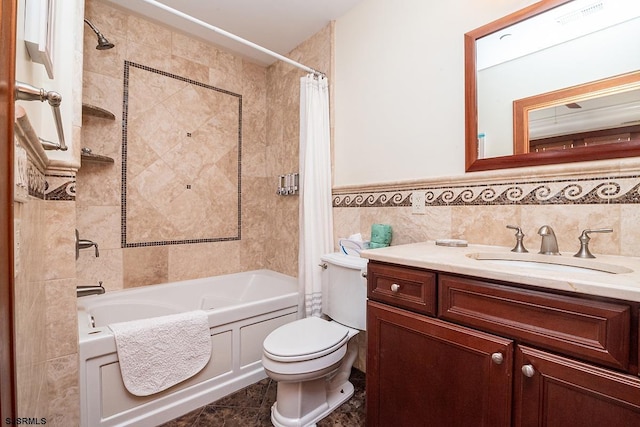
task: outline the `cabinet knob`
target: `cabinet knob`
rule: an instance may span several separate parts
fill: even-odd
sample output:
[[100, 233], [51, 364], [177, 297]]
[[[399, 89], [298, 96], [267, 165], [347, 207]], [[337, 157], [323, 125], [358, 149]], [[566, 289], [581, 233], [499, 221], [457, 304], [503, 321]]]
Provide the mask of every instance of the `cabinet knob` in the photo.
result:
[[400, 285], [394, 283], [394, 284], [391, 285], [391, 290], [392, 292], [397, 293], [399, 291], [400, 287]]
[[502, 353], [498, 352], [491, 354], [491, 358], [494, 363], [498, 365], [502, 364], [504, 360]]
[[522, 372], [526, 377], [530, 378], [534, 376], [536, 371], [535, 371], [534, 367], [530, 364], [528, 364], [522, 366]]

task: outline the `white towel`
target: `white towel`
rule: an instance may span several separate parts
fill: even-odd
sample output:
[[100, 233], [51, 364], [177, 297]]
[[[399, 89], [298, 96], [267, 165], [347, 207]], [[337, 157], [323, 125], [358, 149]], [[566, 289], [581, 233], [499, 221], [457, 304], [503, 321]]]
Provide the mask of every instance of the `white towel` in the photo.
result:
[[137, 396], [147, 396], [164, 390], [198, 373], [208, 362], [211, 356], [211, 341], [207, 313], [201, 310], [140, 320], [117, 323], [109, 325], [115, 336], [118, 357], [123, 381], [128, 391]]

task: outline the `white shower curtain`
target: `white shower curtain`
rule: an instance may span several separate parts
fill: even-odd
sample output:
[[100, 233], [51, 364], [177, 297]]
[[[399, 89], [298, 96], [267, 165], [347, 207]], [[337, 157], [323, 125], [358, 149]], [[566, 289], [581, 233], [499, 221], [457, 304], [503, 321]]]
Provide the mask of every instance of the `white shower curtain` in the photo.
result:
[[311, 74], [301, 78], [300, 87], [300, 192], [299, 215], [299, 285], [305, 297], [304, 303], [306, 316], [320, 316], [322, 308], [321, 277], [322, 270], [320, 257], [333, 251], [333, 225], [331, 191], [331, 166], [328, 83], [326, 77], [316, 77]]

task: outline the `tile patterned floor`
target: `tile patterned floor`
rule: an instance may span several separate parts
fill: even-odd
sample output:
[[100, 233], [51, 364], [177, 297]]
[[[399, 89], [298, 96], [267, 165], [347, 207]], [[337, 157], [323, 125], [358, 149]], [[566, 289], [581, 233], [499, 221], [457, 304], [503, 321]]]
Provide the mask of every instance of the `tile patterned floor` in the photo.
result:
[[[160, 426], [161, 427], [268, 427], [272, 426], [270, 419], [270, 409], [276, 398], [276, 382], [268, 378], [235, 393]], [[365, 425], [365, 374], [353, 368], [350, 379], [355, 389], [354, 396], [328, 416], [317, 423], [317, 427], [360, 427]]]

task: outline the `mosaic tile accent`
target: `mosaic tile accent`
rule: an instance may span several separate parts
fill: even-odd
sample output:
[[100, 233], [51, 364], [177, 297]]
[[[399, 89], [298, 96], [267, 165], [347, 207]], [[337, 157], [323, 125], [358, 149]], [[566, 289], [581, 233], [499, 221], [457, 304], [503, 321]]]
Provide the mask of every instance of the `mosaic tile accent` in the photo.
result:
[[640, 204], [640, 174], [629, 176], [604, 177], [585, 179], [572, 179], [544, 180], [525, 182], [510, 182], [487, 184], [459, 185], [436, 187], [425, 186], [420, 188], [385, 191], [356, 192], [341, 194], [334, 192], [333, 199], [333, 207], [396, 207], [411, 206], [412, 193], [421, 192], [425, 194], [426, 206], [435, 206], [524, 205], [607, 204]]
[[46, 179], [44, 197], [46, 200], [67, 201], [75, 201], [76, 195], [76, 177], [72, 174], [66, 174], [62, 175], [46, 175]]
[[242, 100], [241, 95], [183, 77], [125, 60], [124, 73], [122, 139], [122, 153], [121, 244], [122, 248], [241, 240], [241, 194]]

